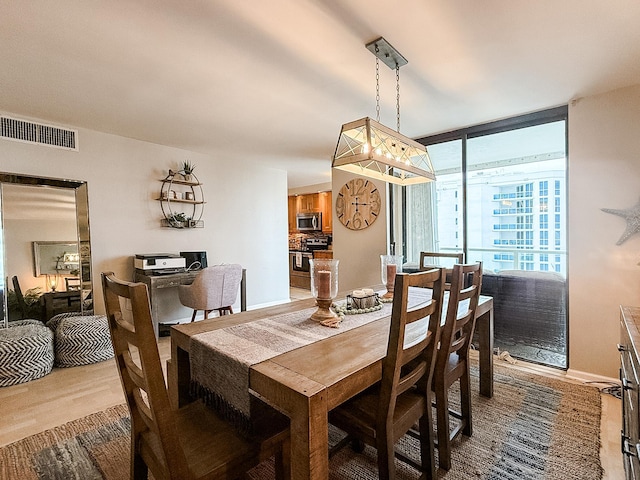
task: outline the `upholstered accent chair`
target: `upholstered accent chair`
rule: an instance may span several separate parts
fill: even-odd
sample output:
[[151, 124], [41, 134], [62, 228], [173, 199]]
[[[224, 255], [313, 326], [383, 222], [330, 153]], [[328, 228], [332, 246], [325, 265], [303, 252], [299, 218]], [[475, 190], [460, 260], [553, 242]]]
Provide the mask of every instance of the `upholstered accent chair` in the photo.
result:
[[191, 285], [180, 285], [178, 291], [180, 300], [183, 305], [193, 309], [192, 323], [195, 319], [198, 310], [204, 311], [204, 319], [208, 318], [210, 313], [216, 309], [220, 315], [233, 313], [232, 306], [237, 298], [242, 278], [242, 266], [238, 264], [225, 264], [223, 265], [216, 265], [203, 269]]

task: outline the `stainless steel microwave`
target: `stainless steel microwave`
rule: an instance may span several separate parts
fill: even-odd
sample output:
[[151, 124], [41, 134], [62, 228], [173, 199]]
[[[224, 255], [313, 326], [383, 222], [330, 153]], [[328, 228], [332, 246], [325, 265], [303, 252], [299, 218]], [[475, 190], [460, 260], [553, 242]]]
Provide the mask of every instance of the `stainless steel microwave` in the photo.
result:
[[322, 212], [311, 212], [309, 213], [300, 213], [296, 215], [296, 226], [298, 231], [322, 231]]

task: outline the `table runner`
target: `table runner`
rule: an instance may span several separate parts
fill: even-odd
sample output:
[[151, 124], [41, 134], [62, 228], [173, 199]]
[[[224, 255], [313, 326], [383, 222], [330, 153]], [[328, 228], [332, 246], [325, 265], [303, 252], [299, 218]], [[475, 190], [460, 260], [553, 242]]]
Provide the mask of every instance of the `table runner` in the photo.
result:
[[317, 310], [317, 306], [298, 311], [273, 316], [244, 324], [224, 328], [196, 335], [191, 338], [190, 351], [192, 392], [198, 396], [243, 430], [250, 430], [250, 414], [249, 369], [253, 365], [287, 352], [389, 316], [391, 312], [391, 303], [386, 303], [380, 310], [368, 313], [355, 315], [346, 315], [339, 328], [330, 328], [308, 319]]
[[[245, 431], [251, 431], [250, 413], [249, 370], [251, 366], [295, 349], [336, 335], [391, 315], [392, 303], [383, 303], [381, 310], [357, 315], [346, 315], [339, 328], [328, 328], [308, 318], [317, 310], [316, 306], [298, 311], [273, 316], [243, 324], [219, 329], [195, 335], [191, 338], [190, 349], [192, 394], [202, 398], [226, 418]], [[412, 309], [431, 300], [431, 290], [412, 288], [410, 292], [408, 309]]]

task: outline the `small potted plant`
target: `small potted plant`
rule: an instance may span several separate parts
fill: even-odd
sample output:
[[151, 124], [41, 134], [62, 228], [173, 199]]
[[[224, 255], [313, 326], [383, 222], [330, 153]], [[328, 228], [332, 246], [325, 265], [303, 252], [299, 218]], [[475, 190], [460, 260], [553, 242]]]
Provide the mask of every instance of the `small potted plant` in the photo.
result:
[[191, 176], [195, 167], [189, 160], [185, 160], [182, 165], [182, 175], [186, 182], [187, 181], [191, 181]]
[[166, 217], [167, 220], [170, 226], [176, 228], [183, 228], [188, 225], [190, 218], [186, 216], [184, 212], [174, 213]]

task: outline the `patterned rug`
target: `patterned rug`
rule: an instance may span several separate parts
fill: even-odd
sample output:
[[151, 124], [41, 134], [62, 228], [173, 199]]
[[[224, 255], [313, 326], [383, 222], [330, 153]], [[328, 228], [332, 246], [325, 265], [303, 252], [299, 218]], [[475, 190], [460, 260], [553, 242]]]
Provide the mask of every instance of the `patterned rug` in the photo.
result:
[[[600, 441], [599, 437], [601, 409], [600, 393], [597, 388], [569, 383], [496, 365], [494, 398], [487, 399], [477, 394], [477, 380], [473, 382], [473, 437], [457, 439], [453, 444], [452, 469], [448, 472], [439, 472], [439, 478], [451, 480], [486, 479], [505, 480], [568, 479], [601, 479], [603, 473], [599, 458]], [[129, 421], [126, 406], [120, 405], [16, 442], [0, 449], [0, 478], [7, 480], [51, 479], [118, 480], [129, 478]], [[356, 454], [348, 446], [331, 458], [329, 479], [377, 479], [375, 450], [369, 447], [361, 454]], [[253, 480], [273, 479], [273, 464], [266, 462], [251, 471], [249, 477]], [[398, 480], [412, 480], [420, 478], [418, 472], [398, 461]], [[399, 448], [417, 459], [417, 446], [412, 440], [402, 440]], [[332, 442], [340, 437], [340, 432], [332, 431]]]

